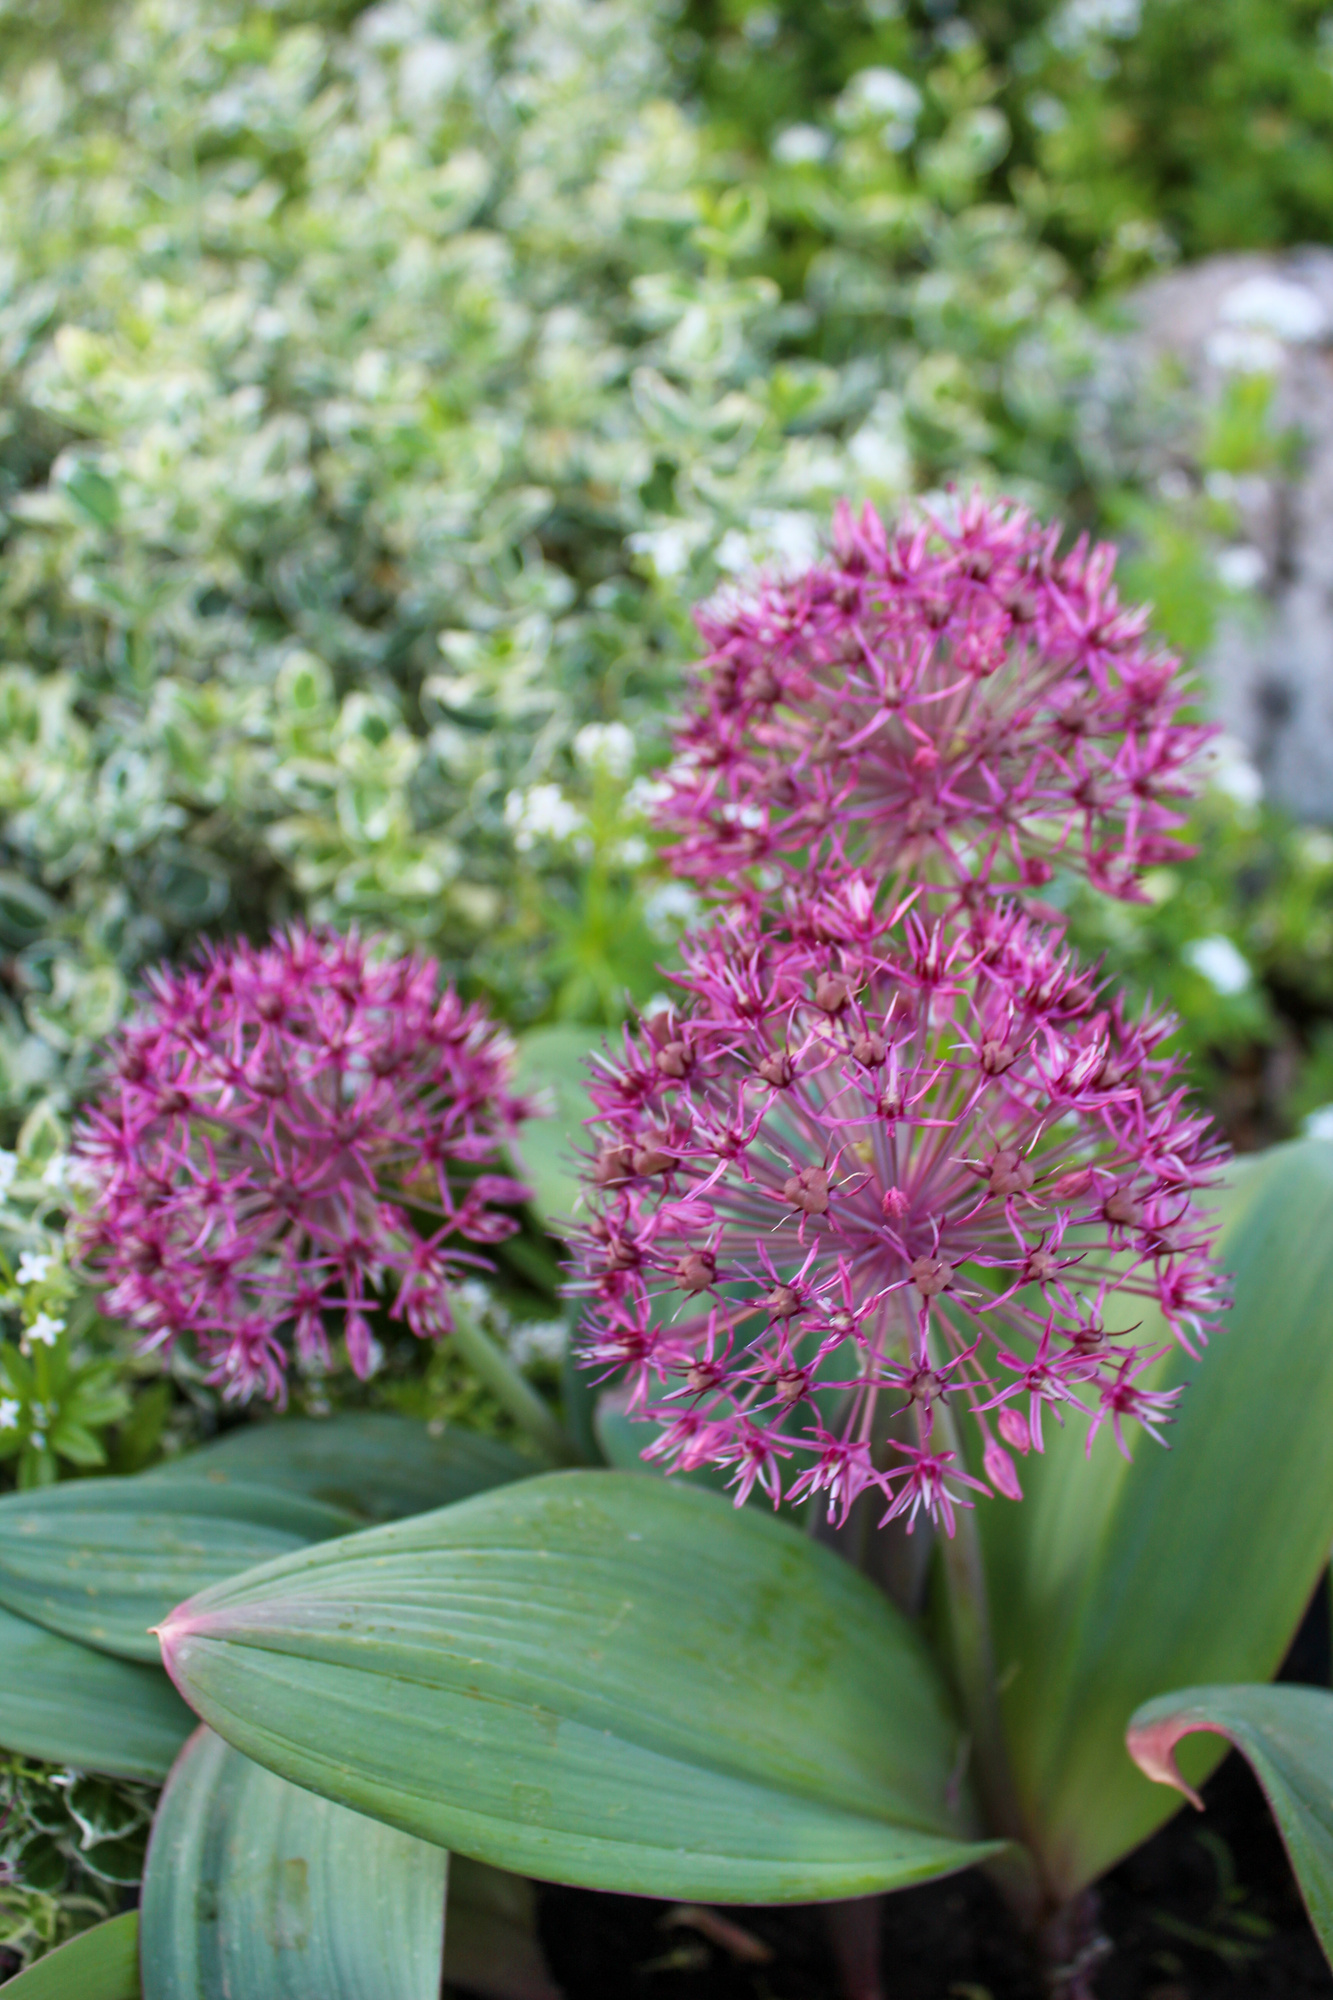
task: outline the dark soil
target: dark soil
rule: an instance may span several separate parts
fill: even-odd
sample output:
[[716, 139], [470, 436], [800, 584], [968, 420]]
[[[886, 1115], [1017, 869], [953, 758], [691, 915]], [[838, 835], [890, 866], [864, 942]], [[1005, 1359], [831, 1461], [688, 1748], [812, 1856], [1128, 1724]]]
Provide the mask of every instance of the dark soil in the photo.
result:
[[[1248, 1765], [1231, 1754], [1206, 1786], [1204, 1815], [1186, 1809], [1100, 1883], [1100, 1926], [1113, 1948], [1092, 1979], [1099, 2000], [1333, 2000], [1333, 1975], [1310, 1928], [1276, 1828]], [[664, 1909], [660, 1902], [552, 1887], [541, 1891], [541, 1932], [553, 1976], [568, 2000], [840, 2000], [823, 1912], [814, 1908], [738, 1909], [713, 1913]], [[881, 1935], [886, 2000], [1043, 2000], [1025, 1943], [988, 1880], [975, 1871], [882, 1900]], [[1282, 1679], [1329, 1685], [1328, 1593], [1322, 1585], [1283, 1670]], [[742, 1938], [709, 1936], [713, 1914], [739, 1926]]]

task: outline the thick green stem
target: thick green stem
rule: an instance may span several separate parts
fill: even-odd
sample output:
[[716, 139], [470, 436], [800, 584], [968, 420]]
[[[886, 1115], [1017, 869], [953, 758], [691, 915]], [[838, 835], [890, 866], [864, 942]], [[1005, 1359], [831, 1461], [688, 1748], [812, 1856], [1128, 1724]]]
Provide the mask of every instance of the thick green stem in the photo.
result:
[[581, 1455], [551, 1408], [490, 1339], [455, 1293], [450, 1302], [454, 1324], [453, 1341], [480, 1381], [490, 1390], [508, 1413], [553, 1462], [563, 1465], [583, 1463]]
[[[1024, 1830], [1004, 1736], [991, 1631], [985, 1569], [974, 1509], [958, 1508], [955, 1534], [940, 1536], [953, 1661], [958, 1692], [971, 1737], [976, 1776], [989, 1824], [998, 1835], [1023, 1842]], [[962, 1463], [962, 1452], [952, 1414], [943, 1400], [934, 1407], [935, 1423], [943, 1444]]]

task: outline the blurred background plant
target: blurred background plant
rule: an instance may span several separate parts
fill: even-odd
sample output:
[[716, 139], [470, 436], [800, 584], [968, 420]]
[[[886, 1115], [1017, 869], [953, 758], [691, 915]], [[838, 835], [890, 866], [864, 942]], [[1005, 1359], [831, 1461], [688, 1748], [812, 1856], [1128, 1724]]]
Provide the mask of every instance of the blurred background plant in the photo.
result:
[[[64, 1142], [103, 1038], [147, 965], [212, 933], [259, 932], [293, 914], [424, 944], [521, 1031], [608, 1027], [658, 992], [694, 900], [658, 863], [648, 813], [701, 597], [755, 565], [809, 560], [843, 492], [882, 507], [976, 483], [1122, 541], [1126, 592], [1150, 598], [1165, 636], [1197, 660], [1223, 618], [1263, 618], [1233, 499], [1247, 479], [1290, 476], [1301, 457], [1262, 373], [1238, 374], [1209, 407], [1170, 373], [1150, 383], [1123, 365], [1123, 288], [1183, 257], [1328, 238], [1333, 210], [1333, 16], [1312, 0], [813, 0], [337, 0], [0, 0], [0, 1145], [0, 1469], [25, 1483], [145, 1464], [217, 1422], [211, 1394], [181, 1366], [167, 1385], [81, 1290], [63, 1258]], [[1123, 983], [1174, 1005], [1197, 1082], [1240, 1146], [1285, 1136], [1333, 1098], [1333, 834], [1283, 817], [1239, 745], [1223, 743], [1192, 834], [1198, 854], [1152, 876], [1145, 905], [1126, 908], [1056, 881], [1076, 936]], [[537, 1375], [559, 1368], [555, 1248], [531, 1217], [477, 1310]], [[390, 1347], [370, 1397], [433, 1420], [505, 1421], [453, 1355]], [[14, 1853], [3, 1921], [25, 1953], [76, 1922], [88, 1888], [69, 1853], [58, 1890]]]

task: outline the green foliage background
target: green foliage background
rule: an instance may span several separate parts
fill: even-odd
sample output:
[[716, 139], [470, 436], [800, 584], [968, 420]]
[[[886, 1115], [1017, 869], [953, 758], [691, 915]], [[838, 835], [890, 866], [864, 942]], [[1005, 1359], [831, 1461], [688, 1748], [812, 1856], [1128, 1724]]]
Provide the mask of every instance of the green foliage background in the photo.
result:
[[[1143, 437], [1166, 426], [1206, 474], [1282, 469], [1300, 446], [1273, 433], [1262, 381], [1209, 414], [1178, 392], [1130, 407], [1106, 363], [1121, 289], [1182, 255], [1327, 238], [1333, 219], [1333, 18], [1309, 0], [783, 0], [388, 0], [377, 6], [207, 0], [0, 0], [0, 1134], [16, 1156], [0, 1187], [1, 1452], [27, 1483], [102, 1463], [130, 1471], [218, 1416], [184, 1365], [167, 1395], [79, 1291], [62, 1258], [64, 1140], [97, 1054], [146, 964], [211, 936], [303, 915], [423, 944], [516, 1025], [611, 1022], [658, 990], [692, 900], [657, 865], [644, 808], [692, 647], [691, 604], [751, 565], [812, 554], [842, 492], [894, 509], [910, 494], [979, 484], [1123, 541], [1127, 590], [1151, 597], [1168, 638], [1197, 655], [1227, 600], [1213, 558], [1237, 525], [1216, 492], [1166, 500], [1140, 477]], [[1122, 982], [1174, 1004], [1196, 1078], [1240, 1145], [1267, 1143], [1333, 1097], [1333, 837], [1284, 822], [1233, 758], [1199, 808], [1196, 858], [1157, 872], [1137, 910], [1056, 883], [1078, 938]], [[39, 1870], [18, 1835], [0, 1935], [26, 1954], [106, 1903], [65, 1833], [59, 1787]], [[374, 1393], [418, 1414], [499, 1419], [450, 1355], [402, 1365]], [[529, 1230], [487, 1309], [500, 1336], [554, 1313], [551, 1249]]]

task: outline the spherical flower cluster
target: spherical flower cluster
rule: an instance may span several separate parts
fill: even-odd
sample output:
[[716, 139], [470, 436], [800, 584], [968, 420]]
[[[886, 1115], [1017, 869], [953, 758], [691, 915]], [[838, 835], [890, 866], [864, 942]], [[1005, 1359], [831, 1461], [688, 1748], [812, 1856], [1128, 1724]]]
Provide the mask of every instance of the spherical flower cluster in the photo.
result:
[[738, 908], [686, 946], [682, 1008], [649, 1016], [592, 1084], [597, 1145], [589, 1170], [591, 1215], [580, 1247], [580, 1283], [592, 1301], [588, 1360], [627, 1377], [633, 1409], [666, 1425], [652, 1451], [683, 1469], [709, 1462], [732, 1466], [739, 1499], [758, 1484], [775, 1500], [821, 1492], [842, 1516], [861, 1492], [876, 1488], [888, 1516], [925, 1510], [948, 1526], [971, 1485], [956, 1444], [960, 1414], [980, 1427], [986, 1479], [999, 1494], [1021, 1497], [1016, 1457], [1043, 1446], [1045, 1422], [1079, 1411], [1121, 1440], [1127, 1418], [1153, 1429], [1169, 1417], [1172, 1399], [1141, 1379], [1161, 1350], [1132, 1339], [1149, 1300], [1188, 1349], [1203, 1341], [1219, 1304], [1207, 1222], [1196, 1201], [1218, 1156], [1162, 1048], [1169, 1020], [1131, 1017], [1073, 960], [1057, 935], [999, 901], [944, 919], [877, 910], [873, 879], [856, 875], [789, 901], [784, 920]]
[[1041, 526], [1024, 509], [971, 500], [952, 527], [930, 522], [889, 534], [869, 506], [857, 521], [843, 502], [835, 519], [832, 559], [791, 580], [770, 580], [698, 615], [707, 650], [660, 814], [674, 835], [673, 866], [720, 892], [734, 893], [738, 877], [765, 865], [800, 875], [818, 860], [865, 866], [903, 886], [918, 881], [971, 899], [991, 884], [1041, 886], [1059, 864], [1081, 870], [1100, 889], [1133, 897], [1137, 871], [1183, 851], [1171, 836], [1190, 785], [1187, 768], [1211, 732], [1177, 720], [1185, 693], [1175, 657], [1145, 641], [1146, 611], [1121, 607], [1112, 580], [1114, 550], [1081, 541], [1063, 558], [1057, 551], [1060, 529]]
[[80, 1257], [106, 1290], [106, 1309], [139, 1327], [149, 1348], [166, 1348], [188, 1335], [228, 1398], [283, 1399], [290, 1351], [316, 1370], [330, 1364], [330, 1328], [342, 1327], [351, 1366], [364, 1377], [378, 1356], [369, 1314], [383, 1303], [419, 1337], [450, 1329], [449, 1288], [462, 1271], [487, 1261], [458, 1245], [497, 1243], [518, 1225], [503, 1209], [528, 1191], [494, 1167], [524, 1106], [506, 1091], [509, 1052], [505, 1039], [476, 1007], [465, 1007], [425, 957], [380, 958], [361, 940], [294, 930], [257, 949], [242, 941], [206, 953], [198, 967], [155, 973], [142, 1011], [118, 1036], [108, 1088], [75, 1137], [81, 1175], [94, 1196], [81, 1230]]

